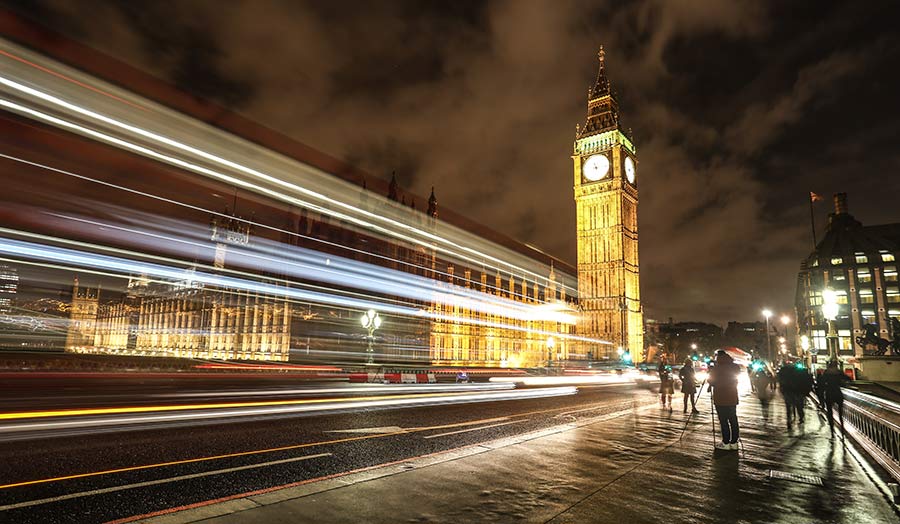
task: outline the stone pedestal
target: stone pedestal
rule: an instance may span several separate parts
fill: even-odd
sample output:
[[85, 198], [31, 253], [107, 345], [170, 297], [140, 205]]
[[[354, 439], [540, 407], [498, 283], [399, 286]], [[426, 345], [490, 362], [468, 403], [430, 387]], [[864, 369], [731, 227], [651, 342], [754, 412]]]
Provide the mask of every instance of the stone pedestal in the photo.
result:
[[876, 382], [900, 382], [900, 356], [893, 355], [889, 356], [863, 356], [857, 357], [859, 369], [864, 379]]

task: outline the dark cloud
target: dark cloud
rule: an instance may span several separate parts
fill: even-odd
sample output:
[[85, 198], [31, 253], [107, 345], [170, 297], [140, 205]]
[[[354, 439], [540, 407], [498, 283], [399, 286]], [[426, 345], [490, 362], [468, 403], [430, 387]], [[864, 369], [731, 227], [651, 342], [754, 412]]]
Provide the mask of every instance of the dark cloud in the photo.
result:
[[[570, 156], [575, 124], [584, 121], [586, 89], [596, 75], [596, 46], [605, 44], [609, 75], [619, 96], [623, 122], [634, 129], [639, 156], [642, 287], [649, 316], [718, 321], [755, 318], [761, 305], [790, 310], [798, 265], [810, 248], [806, 192], [849, 191], [852, 211], [866, 224], [897, 220], [900, 156], [897, 151], [900, 41], [893, 27], [899, 10], [895, 1], [870, 1], [864, 8], [849, 2], [777, 2], [700, 0], [441, 2], [378, 2], [363, 7], [357, 2], [198, 2], [143, 3], [67, 2], [61, 0], [38, 3], [49, 23], [102, 50], [203, 96], [223, 101], [251, 118], [387, 178], [393, 170], [409, 190], [426, 195], [435, 184], [440, 204], [574, 262], [575, 245]], [[818, 209], [820, 227], [827, 209]]]

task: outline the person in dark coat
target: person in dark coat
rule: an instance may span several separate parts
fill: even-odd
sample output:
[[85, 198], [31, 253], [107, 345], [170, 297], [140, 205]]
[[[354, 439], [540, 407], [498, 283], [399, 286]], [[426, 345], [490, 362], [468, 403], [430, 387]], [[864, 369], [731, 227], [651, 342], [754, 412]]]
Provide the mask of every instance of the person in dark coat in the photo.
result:
[[780, 387], [785, 406], [787, 418], [787, 427], [791, 428], [794, 420], [800, 415], [796, 412], [797, 381], [795, 369], [791, 363], [784, 362], [778, 370], [777, 375], [778, 383]]
[[687, 413], [688, 400], [690, 400], [693, 415], [699, 413], [696, 407], [696, 402], [695, 395], [697, 391], [696, 376], [692, 361], [689, 357], [685, 361], [679, 373], [679, 377], [682, 382], [682, 389], [684, 404], [683, 409], [683, 413]]
[[848, 379], [846, 375], [839, 369], [837, 360], [832, 360], [828, 362], [826, 369], [819, 378], [818, 385], [820, 395], [823, 400], [827, 417], [832, 435], [834, 432], [834, 425], [833, 408], [837, 407], [842, 431], [843, 429], [843, 407], [844, 397], [841, 388]]
[[674, 393], [674, 380], [671, 373], [671, 367], [668, 363], [667, 357], [663, 356], [658, 367], [658, 371], [660, 382], [660, 402], [663, 409], [667, 407], [670, 412], [672, 411], [672, 397]]
[[738, 450], [739, 427], [736, 409], [739, 401], [737, 387], [740, 368], [724, 350], [717, 350], [715, 366], [710, 369], [708, 381], [712, 387], [713, 395], [713, 400], [721, 427], [722, 442], [716, 444], [716, 449], [733, 450]]

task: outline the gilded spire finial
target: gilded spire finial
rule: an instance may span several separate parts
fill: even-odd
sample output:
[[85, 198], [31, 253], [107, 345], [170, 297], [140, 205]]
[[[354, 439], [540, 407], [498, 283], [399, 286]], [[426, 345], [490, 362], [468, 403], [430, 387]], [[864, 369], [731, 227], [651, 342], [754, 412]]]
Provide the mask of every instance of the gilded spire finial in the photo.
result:
[[599, 47], [598, 56], [600, 62], [603, 63], [605, 58], [605, 53], [602, 43]]

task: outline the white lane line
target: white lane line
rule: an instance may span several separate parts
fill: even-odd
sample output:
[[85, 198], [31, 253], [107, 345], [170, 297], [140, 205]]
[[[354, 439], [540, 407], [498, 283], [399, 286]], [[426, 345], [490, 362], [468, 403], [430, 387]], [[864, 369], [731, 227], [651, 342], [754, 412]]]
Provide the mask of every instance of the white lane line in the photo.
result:
[[49, 503], [109, 493], [191, 479], [257, 468], [331, 456], [333, 453], [319, 453], [321, 454], [308, 455], [272, 461], [237, 467], [216, 470], [149, 481], [81, 492], [1, 506], [0, 512], [10, 510], [41, 505]]
[[485, 429], [517, 423], [525, 422], [529, 419], [524, 419], [522, 420], [518, 420], [494, 424], [472, 428], [443, 433], [432, 435], [425, 436], [422, 438], [429, 439], [441, 437], [453, 435], [457, 434]]

